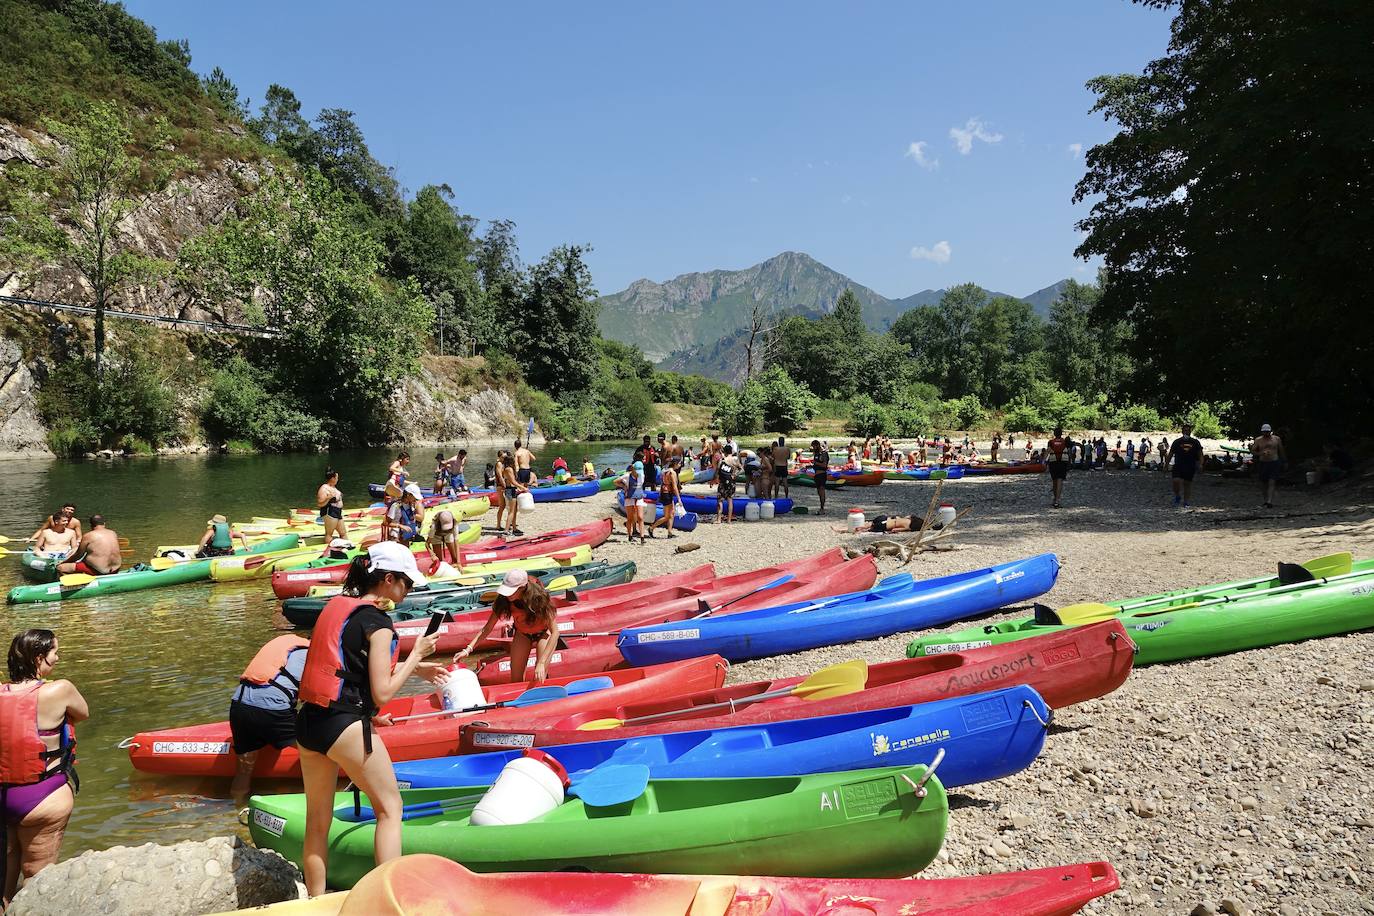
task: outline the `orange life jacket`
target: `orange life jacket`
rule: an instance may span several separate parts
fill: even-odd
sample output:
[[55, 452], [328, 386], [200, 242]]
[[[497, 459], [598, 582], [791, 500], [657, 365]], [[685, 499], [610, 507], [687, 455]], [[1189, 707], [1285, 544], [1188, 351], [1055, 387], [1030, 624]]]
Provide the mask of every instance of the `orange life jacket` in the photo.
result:
[[[358, 598], [339, 595], [330, 599], [321, 613], [314, 627], [300, 684], [299, 700], [323, 707], [371, 714], [372, 710], [362, 710], [357, 705], [340, 702], [345, 682], [361, 687], [367, 683], [368, 672], [346, 670], [342, 643], [342, 637], [345, 626], [353, 614], [363, 606], [375, 607], [373, 602]], [[391, 645], [391, 662], [393, 667], [398, 657], [398, 643], [394, 636]]]
[[41, 682], [26, 690], [15, 690], [12, 684], [0, 686], [0, 784], [17, 785], [31, 784], [45, 777], [49, 760], [61, 757], [65, 766], [70, 766], [74, 761], [75, 737], [69, 725], [63, 722], [61, 746], [50, 751], [38, 733], [38, 690], [42, 686]]
[[[260, 686], [272, 685], [284, 693], [293, 705], [296, 700], [296, 691], [300, 685], [292, 675], [285, 670], [288, 656], [292, 650], [308, 648], [310, 642], [303, 637], [288, 634], [276, 637], [258, 651], [245, 669], [240, 679], [241, 684]], [[283, 684], [282, 680], [289, 682], [290, 686]]]

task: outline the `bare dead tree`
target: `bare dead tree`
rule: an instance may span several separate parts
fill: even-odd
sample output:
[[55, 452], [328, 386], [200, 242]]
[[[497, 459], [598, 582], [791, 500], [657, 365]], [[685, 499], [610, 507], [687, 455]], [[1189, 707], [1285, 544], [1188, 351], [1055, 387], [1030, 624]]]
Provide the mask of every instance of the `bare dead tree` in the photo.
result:
[[765, 363], [771, 351], [777, 326], [776, 317], [771, 303], [756, 299], [751, 306], [749, 319], [746, 352], [746, 362], [745, 383], [751, 379], [755, 369], [757, 349], [757, 362], [761, 366]]

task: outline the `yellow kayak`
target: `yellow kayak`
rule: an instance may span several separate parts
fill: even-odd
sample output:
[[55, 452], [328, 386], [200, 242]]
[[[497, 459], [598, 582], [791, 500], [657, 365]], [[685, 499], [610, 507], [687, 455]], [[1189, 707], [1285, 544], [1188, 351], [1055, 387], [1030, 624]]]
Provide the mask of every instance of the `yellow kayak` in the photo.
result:
[[212, 559], [210, 567], [210, 578], [216, 582], [236, 581], [269, 576], [276, 568], [291, 568], [290, 563], [302, 565], [320, 556], [323, 549], [318, 545], [312, 545], [264, 554], [220, 557]]
[[[323, 526], [314, 522], [280, 518], [254, 517], [250, 522], [233, 524], [234, 536], [243, 534], [249, 537], [265, 535], [296, 534], [306, 537], [323, 535]], [[480, 516], [489, 504], [484, 500], [469, 499], [439, 504], [425, 510], [425, 517], [422, 527], [422, 534], [427, 536], [435, 518], [440, 511], [447, 510], [454, 513], [456, 519]], [[381, 517], [368, 517], [351, 523], [346, 519], [350, 529], [350, 536], [355, 542], [369, 534], [379, 531], [382, 521]], [[354, 529], [359, 525], [365, 526], [361, 534]], [[476, 503], [481, 512], [474, 512], [472, 503]]]
[[[512, 569], [539, 570], [585, 564], [592, 561], [592, 551], [589, 545], [581, 545], [570, 549], [561, 551], [558, 559], [548, 556], [525, 558], [479, 564], [473, 564], [459, 568], [454, 575], [446, 576], [428, 576], [430, 582], [441, 583], [468, 577], [508, 571]], [[340, 593], [341, 585], [317, 585], [310, 588], [307, 594], [311, 597], [330, 597]]]

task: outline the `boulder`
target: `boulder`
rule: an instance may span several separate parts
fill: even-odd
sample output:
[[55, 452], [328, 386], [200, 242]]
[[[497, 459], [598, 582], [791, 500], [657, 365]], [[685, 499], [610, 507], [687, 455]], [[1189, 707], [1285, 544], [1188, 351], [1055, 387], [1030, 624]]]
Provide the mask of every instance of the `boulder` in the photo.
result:
[[36, 382], [18, 344], [9, 338], [0, 337], [0, 454], [12, 457], [47, 457], [51, 454], [47, 445], [47, 431], [38, 415]]

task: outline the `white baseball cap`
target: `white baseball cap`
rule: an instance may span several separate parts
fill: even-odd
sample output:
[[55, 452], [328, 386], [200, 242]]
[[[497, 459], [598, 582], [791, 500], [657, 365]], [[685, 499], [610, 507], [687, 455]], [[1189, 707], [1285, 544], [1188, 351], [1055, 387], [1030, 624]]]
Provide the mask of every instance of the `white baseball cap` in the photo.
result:
[[397, 542], [387, 541], [372, 545], [369, 549], [369, 569], [388, 571], [403, 574], [409, 581], [413, 587], [428, 585], [428, 579], [418, 571], [413, 552], [407, 547]]
[[1272, 427], [1269, 423], [1264, 423], [1260, 428], [1261, 433], [1268, 433], [1272, 432]]
[[455, 520], [452, 512], [448, 510], [442, 510], [437, 515], [435, 522], [435, 526], [442, 531], [453, 531], [455, 527]]
[[505, 597], [510, 597], [517, 591], [527, 585], [529, 580], [528, 572], [523, 569], [512, 569], [506, 573], [501, 584], [497, 589], [498, 594]]
[[417, 500], [423, 501], [424, 497], [418, 485], [419, 484], [411, 483], [404, 488], [405, 493], [412, 496]]
[[348, 550], [354, 547], [353, 543], [344, 537], [335, 537], [330, 541], [329, 546], [332, 549]]

